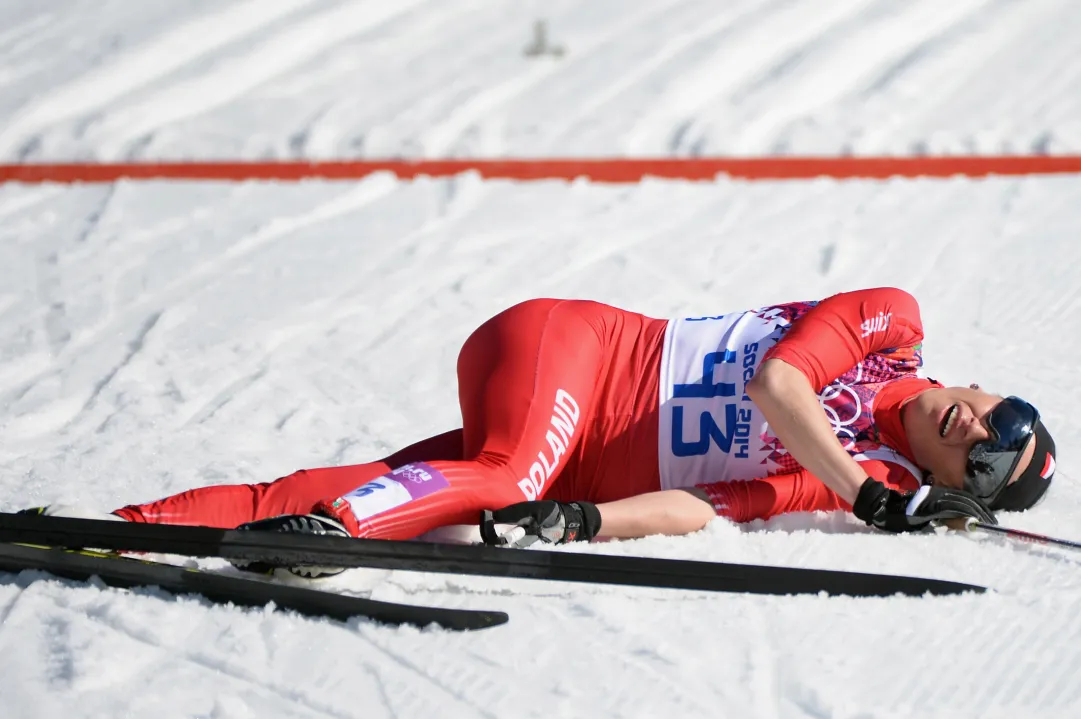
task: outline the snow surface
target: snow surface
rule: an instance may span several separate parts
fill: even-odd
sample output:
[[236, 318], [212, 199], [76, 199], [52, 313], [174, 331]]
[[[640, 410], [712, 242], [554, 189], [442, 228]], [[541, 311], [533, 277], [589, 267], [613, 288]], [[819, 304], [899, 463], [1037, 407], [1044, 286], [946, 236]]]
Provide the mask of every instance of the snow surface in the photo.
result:
[[[599, 298], [653, 315], [706, 314], [866, 285], [896, 284], [913, 290], [925, 307], [928, 367], [938, 379], [1024, 394], [1039, 402], [1063, 449], [1054, 500], [1009, 521], [1014, 526], [1076, 538], [1081, 499], [1070, 468], [1081, 425], [1072, 415], [1077, 293], [1079, 178], [869, 182], [587, 184], [486, 182], [472, 176], [406, 183], [378, 175], [360, 183], [250, 184], [121, 183], [114, 186], [4, 186], [0, 191], [0, 454], [2, 505], [7, 509], [62, 500], [106, 509], [208, 483], [266, 480], [305, 467], [360, 462], [457, 423], [453, 361], [460, 342], [485, 317], [520, 298], [541, 295]], [[333, 583], [386, 600], [507, 610], [511, 624], [471, 635], [329, 622], [57, 583], [0, 579], [0, 691], [7, 716], [115, 716], [118, 704], [135, 716], [787, 716], [1019, 715], [1070, 716], [1081, 706], [1081, 687], [1073, 680], [1081, 663], [1081, 561], [1056, 551], [962, 536], [897, 537], [874, 534], [842, 515], [803, 515], [740, 527], [719, 519], [699, 535], [603, 544], [590, 551], [914, 574], [991, 585], [994, 595], [936, 599], [763, 598], [356, 570]]]
[[[0, 10], [0, 160], [285, 157], [422, 157], [767, 154], [970, 154], [1081, 152], [1081, 4], [1071, 0], [726, 0], [517, 0], [508, 3], [477, 0], [185, 0], [4, 0]], [[549, 54], [527, 57], [537, 19], [546, 22]]]
[[[470, 174], [444, 180], [221, 184], [153, 182], [79, 186], [0, 185], [0, 510], [64, 500], [106, 509], [203, 484], [269, 480], [303, 467], [361, 462], [458, 423], [453, 362], [462, 339], [485, 318], [519, 299], [548, 295], [598, 299], [656, 316], [699, 315], [889, 283], [911, 290], [924, 306], [928, 372], [937, 379], [1031, 397], [1058, 438], [1061, 465], [1049, 501], [1004, 523], [1080, 540], [1081, 497], [1072, 455], [1081, 440], [1076, 375], [1081, 178], [693, 183], [651, 181], [632, 186], [484, 181]], [[0, 7], [0, 156], [7, 159], [495, 154], [914, 151], [1078, 148], [1078, 4], [1066, 2], [788, 2], [550, 3], [543, 6], [564, 58], [521, 58], [539, 3], [453, 3], [211, 2], [9, 2]], [[757, 597], [357, 570], [326, 585], [381, 600], [508, 611], [509, 625], [470, 634], [308, 619], [288, 614], [212, 606], [197, 598], [101, 589], [32, 575], [0, 575], [0, 717], [909, 717], [1075, 717], [1081, 715], [1081, 555], [976, 536], [886, 537], [836, 513], [792, 516], [741, 526], [718, 520], [696, 535], [570, 547], [566, 550], [912, 574], [987, 585], [992, 594], [937, 599]]]

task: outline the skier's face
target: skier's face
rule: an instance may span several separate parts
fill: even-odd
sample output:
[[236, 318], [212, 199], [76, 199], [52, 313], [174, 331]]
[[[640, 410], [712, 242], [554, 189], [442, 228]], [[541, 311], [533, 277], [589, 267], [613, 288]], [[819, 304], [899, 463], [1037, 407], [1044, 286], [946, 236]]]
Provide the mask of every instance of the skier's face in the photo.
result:
[[[934, 484], [963, 490], [969, 452], [976, 443], [992, 437], [987, 422], [989, 413], [1004, 398], [973, 387], [934, 388], [923, 392], [904, 406], [902, 420], [906, 434], [918, 465], [932, 474]], [[1035, 448], [1035, 442], [1030, 442], [1010, 480], [1014, 481], [1028, 465]]]

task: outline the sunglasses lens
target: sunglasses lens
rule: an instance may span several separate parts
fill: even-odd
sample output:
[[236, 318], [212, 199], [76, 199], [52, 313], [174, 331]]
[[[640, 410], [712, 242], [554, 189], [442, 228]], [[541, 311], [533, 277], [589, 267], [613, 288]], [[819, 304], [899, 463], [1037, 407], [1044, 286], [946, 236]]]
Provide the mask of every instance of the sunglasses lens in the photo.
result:
[[989, 450], [997, 452], [1018, 451], [1022, 450], [1033, 433], [1039, 416], [1037, 410], [1031, 405], [1019, 398], [1011, 396], [999, 403], [991, 412], [988, 418], [988, 423], [997, 437], [990, 444]]
[[965, 489], [990, 503], [1004, 490], [1024, 450], [1033, 436], [1040, 415], [1033, 406], [1019, 398], [1011, 396], [996, 405], [988, 416], [988, 424], [993, 435], [991, 439], [975, 444], [969, 453], [966, 475]]

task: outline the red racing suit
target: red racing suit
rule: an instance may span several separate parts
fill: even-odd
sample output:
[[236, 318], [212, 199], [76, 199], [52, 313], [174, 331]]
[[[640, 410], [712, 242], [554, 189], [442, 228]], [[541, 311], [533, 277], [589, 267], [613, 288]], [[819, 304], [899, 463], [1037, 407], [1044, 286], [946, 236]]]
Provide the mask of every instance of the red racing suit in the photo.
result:
[[670, 320], [656, 319], [591, 301], [536, 299], [511, 307], [484, 323], [463, 344], [457, 367], [463, 427], [419, 442], [379, 461], [358, 465], [302, 470], [269, 483], [204, 487], [115, 512], [130, 521], [231, 527], [268, 516], [309, 512], [317, 503], [342, 498], [357, 520], [358, 536], [398, 539], [414, 537], [442, 525], [476, 523], [480, 511], [538, 498], [605, 502], [663, 489], [695, 486], [705, 490], [718, 514], [740, 522], [796, 511], [848, 509], [848, 505], [788, 455], [744, 390], [763, 360], [776, 357], [802, 370], [814, 387], [839, 440], [870, 476], [901, 490], [916, 489], [922, 480], [901, 426], [902, 403], [937, 384], [917, 376], [923, 332], [915, 298], [899, 289], [883, 288], [838, 294], [820, 302], [800, 302], [714, 316]]

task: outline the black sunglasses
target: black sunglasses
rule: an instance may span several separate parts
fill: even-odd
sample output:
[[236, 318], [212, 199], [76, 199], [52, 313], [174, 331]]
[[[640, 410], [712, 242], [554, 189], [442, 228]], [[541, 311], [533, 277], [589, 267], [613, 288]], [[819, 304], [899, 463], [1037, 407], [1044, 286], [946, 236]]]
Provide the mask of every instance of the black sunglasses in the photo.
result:
[[990, 505], [994, 502], [1005, 489], [1027, 446], [1033, 440], [1040, 413], [1029, 403], [1015, 396], [1009, 396], [999, 403], [989, 413], [987, 422], [992, 436], [987, 440], [976, 443], [969, 452], [965, 481], [965, 489]]

